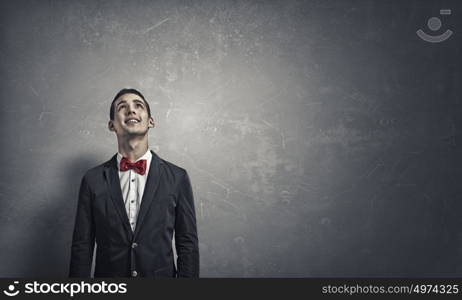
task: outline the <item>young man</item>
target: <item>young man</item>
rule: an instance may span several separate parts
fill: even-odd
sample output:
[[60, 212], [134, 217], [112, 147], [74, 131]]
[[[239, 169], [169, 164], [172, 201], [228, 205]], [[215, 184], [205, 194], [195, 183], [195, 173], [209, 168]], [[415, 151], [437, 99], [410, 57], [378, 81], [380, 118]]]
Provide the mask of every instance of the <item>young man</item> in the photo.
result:
[[[149, 105], [142, 94], [134, 89], [122, 89], [115, 97], [111, 104], [108, 128], [116, 134], [118, 142], [118, 152], [108, 161], [87, 171], [81, 182], [71, 250], [70, 277], [90, 277], [95, 241], [97, 246], [96, 254], [95, 277], [199, 277], [199, 250], [193, 194], [188, 174], [185, 170], [161, 158], [148, 148], [148, 129], [155, 127]], [[172, 241], [174, 235], [177, 255], [177, 268], [175, 268]]]

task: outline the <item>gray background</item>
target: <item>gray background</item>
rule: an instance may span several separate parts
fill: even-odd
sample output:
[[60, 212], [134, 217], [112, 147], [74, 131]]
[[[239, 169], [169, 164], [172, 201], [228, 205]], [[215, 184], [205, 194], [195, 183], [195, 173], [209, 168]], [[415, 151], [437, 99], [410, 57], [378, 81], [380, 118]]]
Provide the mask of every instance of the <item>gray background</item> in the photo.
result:
[[[2, 1], [0, 5], [1, 142], [0, 203], [0, 276], [67, 276], [79, 181], [86, 170], [109, 159], [117, 150], [116, 136], [107, 130], [109, 104], [116, 92], [125, 86], [142, 90], [151, 106], [157, 127], [149, 132], [150, 147], [163, 158], [189, 170], [195, 196], [201, 255], [201, 275], [205, 277], [396, 276], [462, 276], [462, 235], [461, 229], [462, 172], [461, 39], [462, 2], [451, 1], [166, 1]], [[442, 18], [443, 26], [436, 34], [450, 28], [455, 34], [442, 44], [430, 44], [419, 39], [415, 33], [420, 27], [430, 34], [426, 21], [433, 16]], [[451, 16], [438, 16], [441, 8], [453, 9]]]

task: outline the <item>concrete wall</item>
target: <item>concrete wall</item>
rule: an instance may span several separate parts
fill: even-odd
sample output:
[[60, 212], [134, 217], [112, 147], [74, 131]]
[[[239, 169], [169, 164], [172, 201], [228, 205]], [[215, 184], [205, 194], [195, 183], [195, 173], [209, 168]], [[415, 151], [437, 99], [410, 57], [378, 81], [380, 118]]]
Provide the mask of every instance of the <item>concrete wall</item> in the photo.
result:
[[[79, 181], [86, 170], [109, 159], [117, 150], [116, 136], [107, 130], [110, 100], [120, 88], [131, 86], [143, 92], [150, 103], [157, 126], [149, 132], [150, 148], [167, 160], [188, 169], [195, 194], [201, 256], [201, 275], [205, 277], [397, 276], [461, 276], [462, 267], [461, 199], [462, 160], [461, 156], [462, 8], [461, 1], [329, 1], [115, 1], [2, 1], [0, 5], [1, 144], [0, 201], [0, 276], [67, 276]], [[435, 35], [451, 29], [454, 35], [442, 43], [424, 42], [415, 33], [420, 28]], [[426, 26], [429, 17], [439, 17], [443, 27], [434, 33]], [[452, 9], [452, 15], [439, 15], [442, 8]]]

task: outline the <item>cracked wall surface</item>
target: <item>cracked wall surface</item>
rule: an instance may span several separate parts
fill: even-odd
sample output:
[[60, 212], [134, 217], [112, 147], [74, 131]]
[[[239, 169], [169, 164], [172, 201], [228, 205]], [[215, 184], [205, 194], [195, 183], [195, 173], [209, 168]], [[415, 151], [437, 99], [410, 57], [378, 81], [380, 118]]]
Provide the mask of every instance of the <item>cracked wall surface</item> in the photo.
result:
[[[149, 147], [161, 157], [188, 170], [195, 195], [201, 258], [201, 277], [408, 276], [461, 276], [462, 268], [461, 202], [462, 198], [461, 130], [462, 126], [462, 50], [462, 4], [458, 1], [355, 1], [351, 0], [303, 1], [2, 1], [0, 5], [1, 138], [0, 209], [0, 276], [66, 276], [79, 181], [86, 170], [109, 159], [117, 150], [116, 136], [107, 129], [110, 102], [119, 89], [131, 86], [143, 92], [150, 105], [157, 126], [149, 132]], [[437, 45], [420, 40], [415, 32], [444, 7], [454, 12], [443, 20], [443, 29], [451, 28], [456, 35]]]

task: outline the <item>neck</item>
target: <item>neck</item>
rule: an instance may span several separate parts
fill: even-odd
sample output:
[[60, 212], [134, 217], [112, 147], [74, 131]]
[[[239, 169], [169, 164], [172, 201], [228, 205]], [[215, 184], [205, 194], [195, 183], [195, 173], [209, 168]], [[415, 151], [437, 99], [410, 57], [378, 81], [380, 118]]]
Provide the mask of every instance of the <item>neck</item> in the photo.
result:
[[127, 158], [131, 161], [135, 161], [145, 154], [148, 149], [148, 141], [147, 136], [140, 137], [134, 137], [126, 139], [118, 139], [118, 150], [120, 154]]

